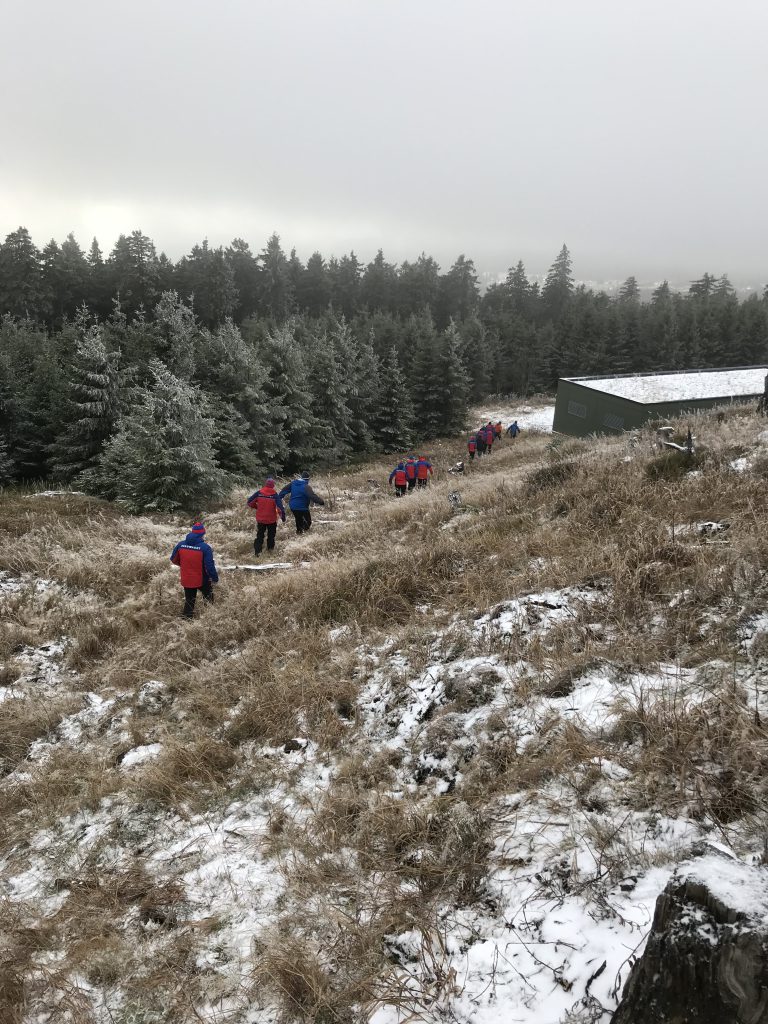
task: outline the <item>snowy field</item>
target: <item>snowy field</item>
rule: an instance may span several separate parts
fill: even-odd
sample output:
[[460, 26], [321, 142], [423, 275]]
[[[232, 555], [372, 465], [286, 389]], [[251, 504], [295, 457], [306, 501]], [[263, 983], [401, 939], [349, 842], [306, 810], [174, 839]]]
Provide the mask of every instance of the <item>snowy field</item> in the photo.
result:
[[578, 378], [565, 378], [598, 391], [646, 404], [702, 399], [753, 396], [763, 394], [768, 367], [715, 371], [703, 371], [627, 377], [608, 377], [585, 380]]
[[514, 420], [524, 431], [547, 433], [552, 431], [555, 405], [533, 406], [522, 403], [518, 405], [506, 404], [494, 406], [483, 406], [473, 410], [473, 414], [478, 426], [486, 423], [490, 420], [494, 424], [501, 420], [505, 430]]

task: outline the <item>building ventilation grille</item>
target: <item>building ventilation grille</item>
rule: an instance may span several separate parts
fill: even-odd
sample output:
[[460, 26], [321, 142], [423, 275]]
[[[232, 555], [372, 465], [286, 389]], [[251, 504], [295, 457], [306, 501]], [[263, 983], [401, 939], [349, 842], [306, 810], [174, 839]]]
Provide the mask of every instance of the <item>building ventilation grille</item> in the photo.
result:
[[586, 418], [587, 414], [587, 407], [583, 404], [572, 400], [568, 402], [568, 413], [581, 418]]

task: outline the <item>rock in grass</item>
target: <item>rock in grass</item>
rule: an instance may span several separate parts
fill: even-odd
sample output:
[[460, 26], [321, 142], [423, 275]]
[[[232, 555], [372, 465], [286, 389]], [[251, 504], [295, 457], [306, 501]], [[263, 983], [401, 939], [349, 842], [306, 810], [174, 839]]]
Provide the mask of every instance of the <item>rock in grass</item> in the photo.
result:
[[681, 867], [658, 898], [651, 932], [644, 953], [633, 967], [611, 1024], [768, 1024], [768, 871], [722, 856], [710, 855]]

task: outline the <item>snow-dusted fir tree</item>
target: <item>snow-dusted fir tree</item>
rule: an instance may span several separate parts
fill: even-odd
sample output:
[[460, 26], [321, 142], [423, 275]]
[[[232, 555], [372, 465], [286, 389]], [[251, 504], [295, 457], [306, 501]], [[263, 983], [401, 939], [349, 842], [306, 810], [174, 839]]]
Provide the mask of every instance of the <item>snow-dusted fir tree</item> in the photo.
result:
[[352, 360], [351, 386], [347, 401], [351, 412], [350, 439], [353, 451], [357, 453], [366, 453], [375, 450], [376, 446], [374, 427], [377, 417], [380, 390], [381, 386], [379, 364], [374, 351], [371, 335], [355, 343]]
[[0, 432], [0, 487], [4, 487], [12, 482], [14, 478], [14, 463], [10, 456], [8, 443]]
[[416, 435], [423, 438], [437, 436], [441, 431], [444, 413], [444, 395], [439, 376], [439, 342], [430, 313], [426, 312], [417, 317], [412, 317], [409, 327], [412, 335], [414, 348], [409, 373], [415, 416]]
[[12, 410], [13, 404], [12, 399], [13, 387], [10, 363], [7, 353], [0, 351], [0, 486], [4, 486], [13, 481], [15, 474], [15, 465], [10, 453], [10, 439], [13, 419]]
[[438, 339], [436, 358], [436, 385], [440, 399], [437, 433], [451, 435], [465, 429], [468, 411], [467, 406], [470, 384], [468, 375], [460, 355], [461, 339], [455, 324], [451, 323]]
[[224, 470], [236, 474], [253, 476], [274, 468], [278, 446], [275, 442], [275, 420], [266, 391], [267, 371], [253, 346], [245, 342], [240, 330], [228, 319], [212, 333], [203, 330], [198, 339], [195, 380], [208, 394], [217, 428], [215, 446], [217, 461]]
[[269, 372], [266, 388], [275, 422], [273, 438], [276, 452], [274, 470], [293, 472], [304, 469], [318, 458], [318, 423], [312, 411], [312, 393], [309, 383], [308, 370], [301, 347], [296, 337], [294, 323], [288, 322], [270, 333], [260, 345], [260, 353], [264, 359]]
[[199, 329], [193, 309], [183, 301], [175, 291], [162, 292], [154, 312], [154, 327], [157, 337], [156, 354], [173, 373], [185, 379], [191, 379], [195, 366], [195, 351], [197, 344]]
[[333, 327], [330, 335], [324, 332], [314, 332], [307, 340], [307, 358], [309, 369], [309, 384], [312, 396], [312, 412], [317, 424], [315, 432], [316, 458], [325, 463], [343, 462], [351, 450], [351, 427], [352, 415], [347, 402], [351, 384], [351, 374], [352, 344], [346, 325], [343, 321]]
[[392, 347], [381, 362], [379, 375], [380, 385], [373, 426], [375, 438], [384, 452], [400, 452], [411, 444], [413, 419], [413, 409], [404, 374], [399, 365], [396, 349]]
[[68, 379], [63, 383], [66, 395], [62, 430], [50, 448], [50, 467], [54, 476], [66, 481], [74, 480], [80, 486], [88, 487], [87, 477], [95, 466], [103, 446], [114, 431], [119, 413], [122, 377], [119, 368], [119, 353], [107, 351], [101, 325], [93, 321], [85, 308], [78, 313], [76, 328], [79, 335], [73, 360], [66, 370]]
[[158, 359], [150, 364], [151, 379], [149, 386], [136, 389], [133, 409], [119, 419], [116, 433], [105, 447], [99, 461], [97, 484], [97, 493], [116, 501], [132, 512], [156, 511], [197, 513], [225, 492], [229, 480], [216, 463], [214, 449], [216, 426], [210, 415], [206, 399], [200, 389], [176, 376]]

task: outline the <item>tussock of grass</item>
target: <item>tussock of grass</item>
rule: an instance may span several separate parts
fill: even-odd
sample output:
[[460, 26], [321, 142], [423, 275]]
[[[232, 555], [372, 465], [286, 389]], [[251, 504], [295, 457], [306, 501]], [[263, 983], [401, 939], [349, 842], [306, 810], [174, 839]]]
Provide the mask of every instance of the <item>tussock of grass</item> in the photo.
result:
[[32, 743], [51, 734], [64, 717], [79, 708], [79, 702], [75, 699], [68, 697], [52, 701], [41, 699], [18, 697], [8, 697], [0, 703], [0, 773], [7, 774], [15, 769], [26, 756]]
[[165, 745], [159, 757], [141, 770], [134, 783], [134, 790], [139, 801], [151, 800], [162, 804], [176, 806], [203, 792], [212, 790], [225, 779], [238, 760], [230, 746], [206, 736], [185, 743], [170, 741]]

